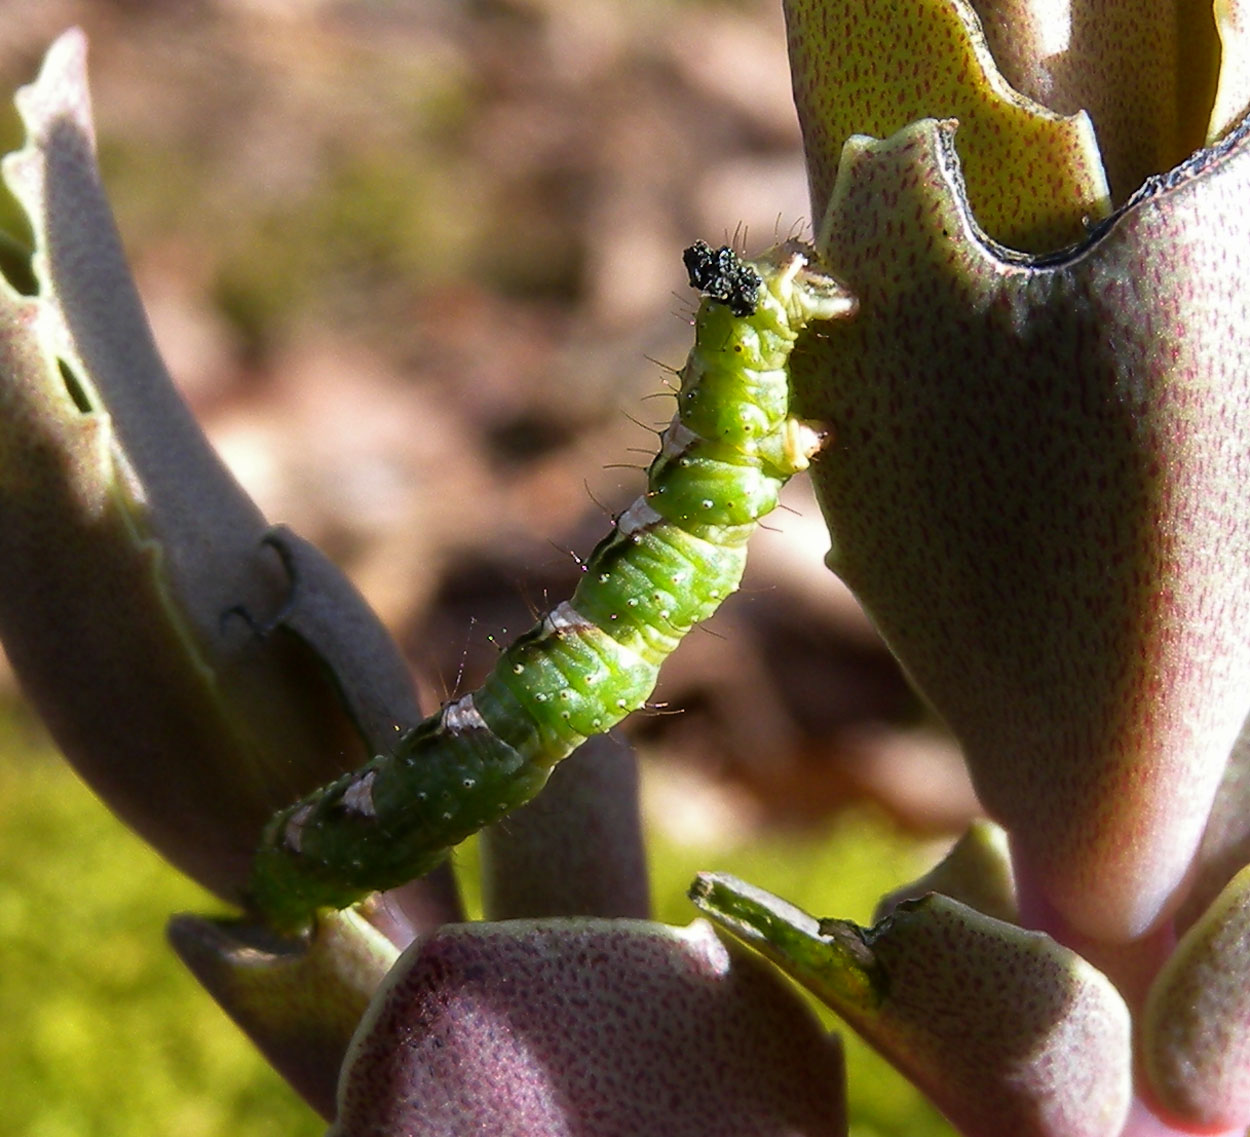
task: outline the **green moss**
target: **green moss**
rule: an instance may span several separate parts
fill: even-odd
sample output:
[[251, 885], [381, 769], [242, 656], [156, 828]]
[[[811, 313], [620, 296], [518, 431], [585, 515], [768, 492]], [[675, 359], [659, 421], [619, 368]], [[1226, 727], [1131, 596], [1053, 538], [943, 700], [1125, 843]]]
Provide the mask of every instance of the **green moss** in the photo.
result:
[[[221, 905], [181, 877], [117, 822], [44, 745], [33, 745], [10, 720], [0, 720], [0, 1023], [0, 1101], [6, 1103], [0, 1133], [34, 1137], [127, 1137], [136, 1132], [177, 1133], [186, 1137], [295, 1137], [322, 1133], [323, 1125], [292, 1093], [187, 973], [164, 944], [163, 927], [172, 911], [217, 911]], [[682, 925], [695, 917], [684, 891], [698, 869], [726, 870], [783, 895], [812, 912], [867, 921], [878, 895], [922, 868], [915, 844], [875, 817], [863, 813], [846, 815], [822, 835], [766, 837], [734, 850], [677, 846], [653, 835], [650, 846], [658, 919]], [[905, 1081], [842, 1027], [850, 1073], [851, 1137], [941, 1137], [951, 1131]], [[476, 845], [469, 841], [453, 854], [462, 879], [476, 882]], [[475, 918], [481, 914], [474, 883], [468, 905]]]
[[36, 1137], [106, 1137], [147, 1133], [177, 1133], [185, 1137], [292, 1137], [323, 1132], [324, 1126], [278, 1077], [182, 967], [164, 943], [163, 928], [169, 914], [179, 910], [212, 911], [221, 906], [170, 868], [115, 820], [51, 752], [24, 748], [13, 729], [0, 730], [0, 1023], [0, 1101], [4, 1102], [0, 1133]]

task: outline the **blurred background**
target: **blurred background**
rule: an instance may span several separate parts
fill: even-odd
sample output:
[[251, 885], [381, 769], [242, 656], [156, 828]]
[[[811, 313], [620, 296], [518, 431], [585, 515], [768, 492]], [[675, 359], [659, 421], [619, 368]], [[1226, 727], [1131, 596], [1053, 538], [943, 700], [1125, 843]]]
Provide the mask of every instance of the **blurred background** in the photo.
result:
[[[760, 248], [811, 227], [778, 0], [0, 0], [0, 134], [6, 151], [21, 144], [10, 92], [31, 79], [50, 40], [71, 23], [86, 28], [103, 177], [162, 352], [212, 439], [267, 514], [317, 542], [347, 569], [406, 649], [427, 710], [479, 683], [497, 648], [575, 586], [578, 563], [643, 486], [643, 470], [673, 409], [668, 384], [690, 345], [693, 301], [679, 255], [696, 237]], [[820, 563], [828, 542], [805, 480], [755, 540], [744, 589], [672, 658], [655, 699], [666, 708], [627, 724], [641, 757], [658, 917], [684, 924], [694, 915], [682, 894], [695, 869], [732, 870], [819, 913], [868, 921], [875, 896], [928, 866], [977, 808], [954, 749], [909, 689], [852, 600]], [[165, 950], [161, 932], [169, 911], [218, 909], [119, 827], [58, 761], [0, 661], [0, 1117], [0, 1137], [176, 1132], [182, 1137], [318, 1133], [320, 1129]], [[857, 1047], [851, 1058], [854, 1137], [944, 1132], [924, 1105]]]

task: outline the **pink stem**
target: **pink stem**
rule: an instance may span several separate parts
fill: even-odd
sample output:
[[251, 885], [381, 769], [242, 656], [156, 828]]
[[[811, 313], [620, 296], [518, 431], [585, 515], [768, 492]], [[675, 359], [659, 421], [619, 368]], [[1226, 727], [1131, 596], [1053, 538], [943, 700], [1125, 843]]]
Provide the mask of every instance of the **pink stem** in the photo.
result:
[[1241, 1137], [1246, 1131], [1241, 1127], [1224, 1130], [1195, 1130], [1191, 1128], [1179, 1128], [1157, 1116], [1142, 1099], [1135, 1097], [1128, 1119], [1120, 1137], [1193, 1137], [1197, 1134], [1201, 1134], [1205, 1137]]
[[1071, 949], [1095, 966], [1114, 983], [1135, 1016], [1142, 1006], [1153, 979], [1176, 946], [1177, 938], [1173, 924], [1169, 921], [1156, 930], [1136, 940], [1117, 943], [1091, 939], [1072, 927], [1061, 913], [1050, 904], [1038, 885], [1035, 877], [1021, 860], [1012, 855], [1021, 926], [1045, 932], [1058, 942]]

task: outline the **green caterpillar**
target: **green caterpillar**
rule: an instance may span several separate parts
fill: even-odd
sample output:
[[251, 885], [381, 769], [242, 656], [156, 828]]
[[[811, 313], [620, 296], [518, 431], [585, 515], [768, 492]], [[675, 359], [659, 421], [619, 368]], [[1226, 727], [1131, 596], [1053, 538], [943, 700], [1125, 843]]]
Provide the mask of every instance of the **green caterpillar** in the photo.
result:
[[393, 753], [382, 755], [277, 814], [267, 827], [253, 867], [250, 894], [254, 906], [281, 930], [304, 927], [318, 907], [345, 907], [371, 891], [397, 886], [434, 868], [455, 844], [538, 794], [554, 765], [590, 736], [604, 732], [644, 704], [656, 685], [660, 665], [695, 624], [708, 618], [741, 581], [748, 539], [758, 522], [776, 506], [781, 487], [820, 448], [820, 434], [790, 415], [788, 361], [798, 335], [810, 322], [851, 315], [857, 301], [838, 280], [812, 267], [814, 250], [790, 240], [751, 263], [700, 242], [683, 254], [692, 286], [702, 292], [694, 346], [682, 371], [677, 413], [649, 470], [647, 491], [615, 520], [614, 530], [594, 550], [571, 600], [560, 604], [506, 650], [481, 688], [445, 706], [405, 735]]

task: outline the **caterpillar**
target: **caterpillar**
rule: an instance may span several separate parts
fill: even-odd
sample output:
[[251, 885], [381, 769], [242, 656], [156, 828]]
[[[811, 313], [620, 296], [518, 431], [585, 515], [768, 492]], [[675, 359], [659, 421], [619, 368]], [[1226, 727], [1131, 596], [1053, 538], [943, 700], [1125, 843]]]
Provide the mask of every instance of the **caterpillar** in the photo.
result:
[[604, 732], [645, 703], [655, 687], [660, 665], [694, 624], [707, 619], [739, 584], [745, 564], [746, 543], [758, 522], [776, 506], [780, 489], [820, 449], [821, 435], [790, 414], [788, 365], [797, 337], [810, 322], [849, 316], [858, 303], [843, 284], [814, 266], [814, 249], [790, 240], [751, 262], [699, 241], [683, 254], [691, 285], [704, 296], [695, 319], [695, 343], [681, 372], [677, 412], [648, 471], [647, 491], [615, 519], [611, 533], [594, 549], [571, 599], [560, 604], [505, 650], [481, 688], [448, 704], [400, 738], [396, 748], [282, 810], [267, 825], [253, 867], [248, 896], [253, 906], [280, 931], [305, 927], [318, 907], [345, 907], [369, 892], [396, 886], [432, 870], [458, 842], [537, 795], [553, 767], [589, 736]]

